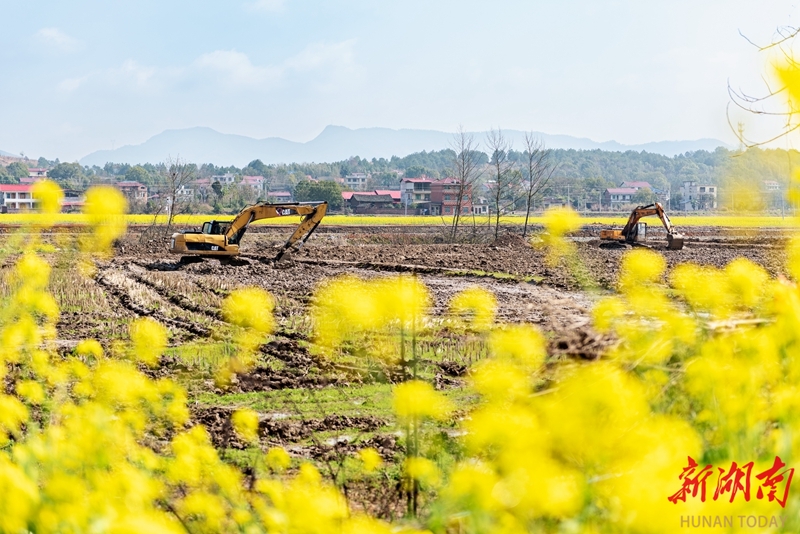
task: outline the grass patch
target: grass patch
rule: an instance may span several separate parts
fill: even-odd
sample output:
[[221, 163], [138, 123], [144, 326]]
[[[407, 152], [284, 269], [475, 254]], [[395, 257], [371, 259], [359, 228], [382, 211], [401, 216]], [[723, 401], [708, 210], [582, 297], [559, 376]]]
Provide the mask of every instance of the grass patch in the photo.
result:
[[[244, 393], [235, 393], [218, 395], [210, 392], [200, 393], [195, 400], [202, 405], [242, 408], [247, 407], [261, 413], [278, 414], [283, 417], [298, 419], [322, 418], [328, 415], [367, 416], [376, 416], [390, 421], [394, 419], [392, 407], [393, 384], [369, 384], [344, 387], [330, 387], [318, 389], [289, 389]], [[454, 388], [442, 391], [460, 409], [469, 409], [477, 403], [478, 399], [475, 393], [465, 388]]]

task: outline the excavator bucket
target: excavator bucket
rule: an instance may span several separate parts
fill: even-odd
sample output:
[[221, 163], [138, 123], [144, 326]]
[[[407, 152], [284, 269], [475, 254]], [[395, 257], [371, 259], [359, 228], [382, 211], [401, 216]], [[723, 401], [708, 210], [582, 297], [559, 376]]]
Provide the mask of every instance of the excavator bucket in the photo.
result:
[[681, 250], [684, 245], [684, 235], [675, 233], [677, 234], [668, 234], [667, 238], [668, 242], [668, 250]]

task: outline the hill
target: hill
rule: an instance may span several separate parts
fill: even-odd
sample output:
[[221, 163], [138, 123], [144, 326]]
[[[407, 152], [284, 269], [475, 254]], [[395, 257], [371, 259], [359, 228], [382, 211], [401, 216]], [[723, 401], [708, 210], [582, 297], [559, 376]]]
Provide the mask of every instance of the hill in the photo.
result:
[[[441, 150], [450, 146], [452, 133], [429, 130], [374, 128], [351, 129], [339, 126], [327, 126], [316, 138], [304, 143], [275, 137], [260, 139], [218, 132], [210, 128], [202, 127], [165, 131], [138, 145], [127, 145], [114, 150], [103, 150], [92, 153], [80, 160], [80, 164], [102, 166], [108, 162], [135, 164], [164, 162], [169, 156], [178, 156], [190, 162], [243, 166], [252, 160], [259, 159], [266, 164], [306, 162], [341, 161], [356, 155], [366, 159], [400, 157], [417, 152]], [[712, 151], [718, 147], [727, 145], [717, 139], [702, 139], [690, 141], [667, 141], [647, 143], [639, 145], [624, 145], [614, 141], [598, 142], [585, 138], [537, 133], [549, 148], [587, 150], [600, 149], [606, 151], [644, 151], [670, 156], [700, 150]], [[504, 129], [504, 133], [518, 150], [522, 147], [524, 132]], [[475, 132], [476, 140], [483, 142], [486, 132]]]

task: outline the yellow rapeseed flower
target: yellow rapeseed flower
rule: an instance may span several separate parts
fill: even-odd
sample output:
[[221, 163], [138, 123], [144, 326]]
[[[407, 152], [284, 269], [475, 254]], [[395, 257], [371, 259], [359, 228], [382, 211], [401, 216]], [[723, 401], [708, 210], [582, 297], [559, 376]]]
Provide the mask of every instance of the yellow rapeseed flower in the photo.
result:
[[493, 325], [497, 307], [496, 297], [493, 293], [478, 286], [472, 286], [454, 295], [450, 302], [450, 312], [455, 316], [466, 319], [471, 328], [478, 331], [488, 330]]
[[545, 231], [541, 236], [543, 245], [547, 248], [547, 260], [550, 265], [557, 265], [562, 258], [573, 254], [575, 249], [574, 244], [565, 239], [566, 234], [578, 230], [582, 225], [581, 216], [569, 207], [554, 207], [547, 210], [544, 215], [543, 220]]
[[476, 364], [470, 376], [470, 383], [475, 390], [483, 396], [491, 400], [508, 399], [513, 399], [527, 395], [532, 391], [532, 379], [530, 371], [515, 363], [507, 360], [487, 359]]
[[364, 470], [367, 472], [372, 472], [383, 465], [383, 460], [377, 450], [371, 447], [358, 450], [358, 455], [362, 462]]
[[636, 248], [624, 254], [621, 262], [620, 285], [624, 292], [641, 292], [643, 287], [649, 285], [653, 284], [659, 281], [666, 268], [666, 261], [662, 255], [648, 249]]
[[786, 95], [791, 104], [790, 107], [794, 110], [800, 109], [800, 69], [795, 61], [788, 61], [773, 65], [773, 70], [779, 81], [786, 90]]
[[272, 332], [274, 325], [273, 311], [275, 306], [275, 300], [269, 293], [260, 288], [252, 287], [232, 291], [223, 301], [221, 309], [223, 316], [227, 322], [255, 331], [261, 334], [268, 334]]
[[231, 417], [231, 422], [236, 433], [246, 441], [251, 443], [258, 441], [258, 431], [259, 425], [258, 414], [254, 411], [250, 409], [239, 409], [234, 412]]
[[78, 355], [86, 357], [91, 357], [95, 359], [100, 359], [103, 355], [103, 351], [102, 347], [98, 341], [93, 339], [87, 339], [79, 342], [75, 350]]
[[153, 319], [148, 317], [142, 317], [132, 322], [129, 329], [135, 358], [150, 366], [155, 366], [167, 345], [167, 331], [165, 327]]
[[17, 464], [3, 454], [0, 458], [0, 492], [4, 497], [0, 502], [0, 531], [7, 532], [24, 532], [29, 530], [30, 519], [34, 517], [34, 511], [40, 503], [40, 494], [35, 479], [29, 478], [28, 474]]
[[128, 204], [124, 195], [116, 187], [102, 185], [89, 188], [86, 193], [85, 202], [83, 211], [86, 214], [93, 231], [91, 239], [84, 242], [84, 250], [106, 254], [110, 251], [113, 242], [125, 234], [127, 225], [124, 216], [128, 208]]
[[15, 436], [19, 435], [22, 425], [28, 421], [29, 413], [28, 408], [16, 398], [10, 395], [0, 394], [0, 432], [1, 430], [0, 439], [5, 440], [9, 434]]
[[430, 304], [430, 297], [426, 286], [416, 277], [404, 275], [377, 279], [368, 283], [370, 292], [374, 293], [379, 305], [383, 309], [382, 314], [387, 321], [396, 321], [405, 328], [412, 328], [418, 325], [423, 316], [426, 309]]
[[271, 447], [266, 454], [266, 463], [274, 471], [280, 472], [288, 468], [291, 462], [291, 458], [285, 449], [281, 447]]
[[547, 232], [552, 236], [561, 238], [568, 233], [576, 231], [580, 229], [582, 225], [582, 220], [579, 214], [569, 207], [552, 207], [547, 210], [544, 215], [544, 225]]
[[45, 179], [35, 182], [32, 187], [31, 192], [32, 196], [39, 202], [38, 207], [43, 214], [50, 215], [59, 213], [61, 210], [61, 205], [64, 195], [60, 186], [52, 180]]
[[543, 364], [546, 354], [545, 340], [539, 330], [529, 325], [512, 325], [494, 330], [489, 336], [489, 348], [492, 355], [497, 358], [512, 360], [531, 370], [536, 370]]
[[406, 420], [420, 418], [431, 418], [441, 420], [446, 419], [453, 410], [452, 403], [443, 395], [435, 391], [429, 383], [418, 380], [412, 380], [401, 384], [395, 387], [393, 397], [393, 407], [396, 414], [401, 420]]
[[437, 485], [440, 481], [440, 473], [438, 468], [434, 462], [426, 458], [420, 457], [408, 457], [404, 463], [404, 473], [409, 479], [414, 480], [426, 485]]
[[17, 382], [16, 389], [18, 394], [32, 404], [39, 405], [45, 400], [45, 392], [40, 383], [32, 380], [23, 381]]

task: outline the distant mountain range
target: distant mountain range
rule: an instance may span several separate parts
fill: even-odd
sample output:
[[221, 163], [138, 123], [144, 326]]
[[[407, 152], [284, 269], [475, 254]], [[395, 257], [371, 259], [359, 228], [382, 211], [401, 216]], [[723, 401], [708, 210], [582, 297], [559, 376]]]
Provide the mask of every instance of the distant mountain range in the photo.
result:
[[[200, 127], [165, 131], [138, 145], [128, 145], [112, 150], [102, 150], [91, 153], [80, 160], [80, 164], [103, 166], [106, 162], [137, 164], [163, 162], [170, 156], [201, 164], [244, 166], [252, 160], [259, 159], [266, 164], [283, 163], [334, 162], [357, 156], [368, 159], [394, 156], [403, 157], [414, 152], [439, 150], [449, 147], [453, 138], [453, 133], [428, 130], [373, 128], [350, 129], [342, 126], [327, 126], [316, 138], [304, 143], [275, 137], [260, 139], [218, 132], [210, 128]], [[643, 151], [672, 156], [690, 151], [715, 149], [726, 144], [716, 139], [702, 139], [690, 141], [664, 141], [633, 145], [624, 145], [614, 141], [600, 142], [564, 135], [537, 134], [549, 148], [618, 151]], [[502, 130], [517, 150], [521, 150], [525, 132], [513, 130]], [[482, 147], [486, 132], [474, 132], [475, 138]]]
[[10, 153], [0, 150], [0, 156], [9, 157], [19, 157], [19, 155]]

